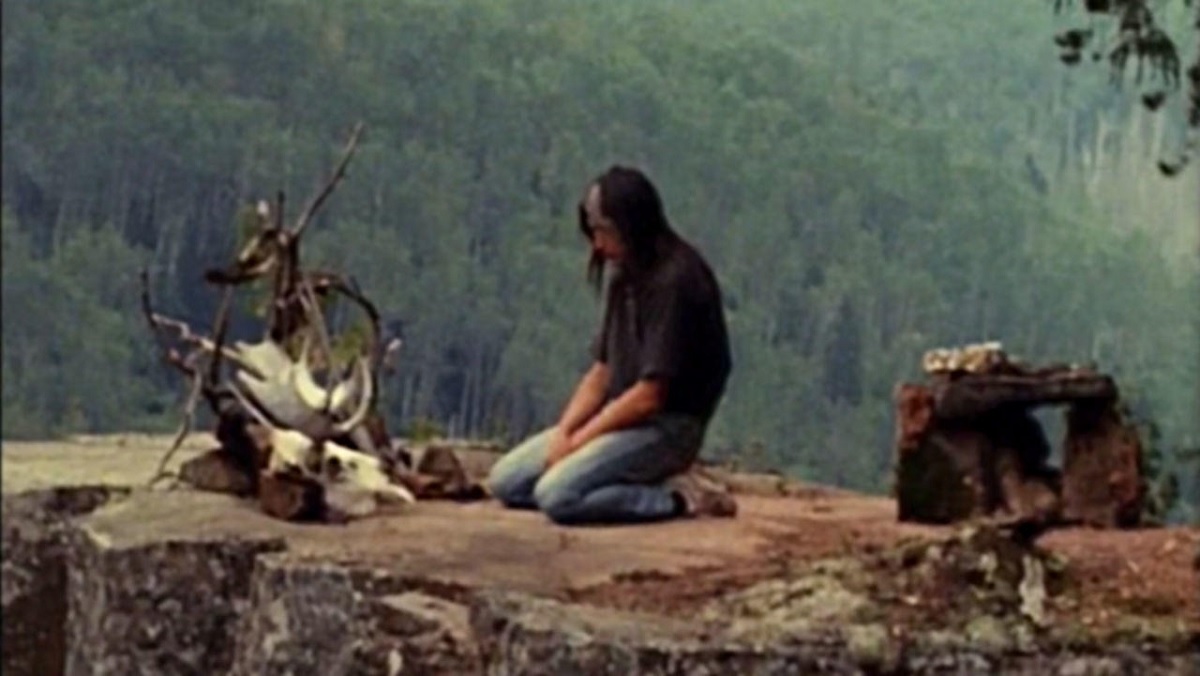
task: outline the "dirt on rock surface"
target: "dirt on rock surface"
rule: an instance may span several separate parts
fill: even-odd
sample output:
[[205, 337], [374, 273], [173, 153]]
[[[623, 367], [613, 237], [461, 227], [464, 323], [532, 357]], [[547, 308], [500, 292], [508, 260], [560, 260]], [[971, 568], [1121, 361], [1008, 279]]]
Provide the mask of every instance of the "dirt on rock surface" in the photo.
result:
[[[743, 511], [772, 522], [786, 523], [786, 528], [768, 534], [754, 556], [724, 568], [695, 568], [678, 577], [647, 574], [619, 578], [571, 595], [572, 600], [608, 607], [685, 616], [703, 611], [717, 597], [735, 594], [772, 580], [799, 580], [850, 560], [864, 564], [855, 584], [884, 615], [887, 624], [911, 629], [945, 627], [957, 617], [946, 613], [951, 607], [975, 604], [984, 612], [981, 591], [968, 585], [955, 586], [904, 574], [913, 563], [902, 561], [908, 551], [924, 554], [930, 546], [961, 538], [964, 529], [914, 526], [895, 522], [892, 501], [868, 496], [841, 496], [828, 502], [801, 504], [742, 496]], [[1045, 622], [1092, 641], [1166, 635], [1175, 640], [1200, 640], [1200, 573], [1193, 565], [1200, 552], [1200, 528], [1171, 527], [1129, 531], [1070, 528], [1047, 533], [1036, 544], [1053, 569]]]
[[[200, 529], [207, 533], [251, 527], [284, 537], [297, 556], [380, 565], [400, 565], [439, 574], [451, 585], [510, 588], [577, 603], [684, 617], [700, 614], [716, 599], [774, 580], [797, 579], [811, 572], [810, 563], [853, 558], [875, 573], [866, 591], [887, 611], [880, 621], [936, 625], [944, 608], [936, 588], [904, 588], [903, 549], [953, 537], [960, 529], [899, 523], [894, 500], [766, 478], [738, 485], [740, 512], [736, 519], [671, 522], [653, 525], [594, 528], [560, 528], [536, 513], [503, 510], [493, 503], [427, 503], [342, 526], [299, 526], [277, 522], [259, 514], [253, 504], [229, 499], [190, 507], [145, 518], [106, 517], [92, 524], [118, 536], [139, 537], [138, 530]], [[1063, 589], [1046, 603], [1048, 623], [1075, 627], [1096, 639], [1164, 628], [1174, 634], [1200, 636], [1200, 579], [1193, 563], [1200, 548], [1200, 529], [1192, 526], [1135, 530], [1062, 529], [1043, 535], [1038, 544], [1065, 568]], [[4, 494], [68, 484], [145, 485], [171, 439], [125, 435], [33, 443], [3, 443]], [[202, 434], [185, 443], [173, 465], [212, 446]], [[135, 500], [168, 500], [156, 491]]]

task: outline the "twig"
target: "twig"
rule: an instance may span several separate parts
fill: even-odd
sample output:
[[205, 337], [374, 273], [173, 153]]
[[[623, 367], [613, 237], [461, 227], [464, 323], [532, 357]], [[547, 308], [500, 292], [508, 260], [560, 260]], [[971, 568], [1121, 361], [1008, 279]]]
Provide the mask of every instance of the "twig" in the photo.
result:
[[[168, 347], [162, 337], [160, 329], [174, 330], [179, 340], [210, 354], [215, 353], [218, 345], [213, 340], [196, 334], [187, 323], [155, 313], [151, 308], [148, 286], [147, 273], [144, 269], [140, 275], [143, 283], [142, 298], [142, 310], [164, 354], [164, 361], [182, 369], [187, 375], [192, 375], [190, 368], [183, 365], [185, 360], [173, 349]], [[220, 349], [221, 356], [235, 362], [242, 368], [261, 378], [266, 377], [254, 365], [244, 360], [237, 351], [222, 345]]]
[[286, 347], [286, 331], [280, 327], [283, 311], [277, 306], [283, 284], [284, 268], [286, 264], [285, 252], [280, 251], [280, 258], [273, 272], [271, 283], [271, 297], [267, 304], [267, 315], [264, 324], [264, 340], [273, 338], [277, 338], [277, 342]]
[[208, 376], [209, 382], [219, 382], [221, 360], [225, 339], [228, 329], [233, 290], [233, 286], [224, 286], [224, 292], [214, 325], [214, 355], [211, 361]]
[[276, 239], [279, 258], [273, 279], [270, 321], [268, 331], [280, 344], [286, 345], [288, 341], [303, 325], [303, 307], [299, 308], [302, 316], [296, 319], [292, 298], [295, 294], [299, 267], [299, 239], [292, 237], [291, 233], [285, 230], [276, 231]]
[[340, 162], [324, 187], [308, 205], [299, 218], [291, 233], [293, 239], [299, 238], [316, 212], [344, 177], [347, 166], [356, 149], [363, 127], [363, 123], [359, 122], [355, 126]]
[[148, 323], [156, 341], [164, 354], [168, 352], [166, 344], [158, 330], [159, 328], [158, 316], [153, 312], [150, 298], [148, 272], [147, 268], [143, 267], [139, 275], [141, 283], [141, 293], [140, 295], [142, 312]]
[[[185, 322], [155, 314], [151, 318], [153, 325], [159, 328], [165, 328], [174, 330], [180, 340], [194, 346], [207, 353], [214, 353], [217, 347], [213, 340], [206, 337], [195, 334]], [[219, 350], [223, 356], [237, 363], [241, 367], [260, 375], [254, 366], [244, 361], [238, 352], [223, 345]]]
[[[331, 381], [334, 368], [331, 342], [325, 320], [315, 294], [307, 277], [300, 275], [299, 280], [300, 290], [299, 288], [298, 298], [302, 306], [310, 314], [309, 321], [310, 327], [315, 329], [321, 344], [326, 369]], [[325, 395], [321, 410], [327, 413], [332, 403], [333, 386], [330, 382], [325, 389]]]
[[379, 370], [382, 375], [392, 375], [395, 371], [395, 356], [403, 346], [403, 340], [399, 338], [392, 338], [382, 352], [382, 356], [379, 361]]
[[177, 432], [173, 443], [161, 459], [157, 467], [156, 472], [149, 482], [149, 486], [154, 486], [157, 482], [165, 478], [170, 478], [176, 475], [165, 471], [169, 461], [181, 446], [183, 441], [191, 430], [195, 409], [204, 386], [203, 373], [198, 369], [193, 369], [191, 388], [183, 409], [184, 417]]
[[278, 232], [284, 231], [284, 218], [285, 196], [284, 190], [278, 190], [276, 197], [276, 211], [274, 215], [275, 225], [274, 229]]
[[382, 336], [379, 312], [372, 302], [363, 295], [353, 280], [349, 283], [336, 275], [329, 275], [327, 283], [328, 287], [344, 295], [361, 307], [367, 315], [371, 325], [371, 346], [368, 355], [373, 367], [378, 365], [382, 360], [381, 348]]

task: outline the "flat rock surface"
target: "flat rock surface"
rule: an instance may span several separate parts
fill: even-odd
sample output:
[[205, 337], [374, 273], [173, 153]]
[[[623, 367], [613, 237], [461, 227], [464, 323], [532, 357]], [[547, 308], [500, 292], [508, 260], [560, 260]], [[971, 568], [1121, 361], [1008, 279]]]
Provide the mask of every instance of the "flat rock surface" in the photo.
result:
[[[145, 485], [155, 473], [159, 462], [173, 441], [171, 437], [136, 434], [122, 434], [107, 436], [77, 436], [58, 441], [16, 442], [4, 440], [0, 449], [3, 455], [2, 490], [4, 494], [60, 487], [87, 485], [107, 485], [126, 486]], [[177, 468], [180, 463], [218, 445], [214, 437], [208, 434], [195, 434], [188, 437], [172, 459], [171, 468]]]
[[[84, 518], [81, 523], [91, 535], [112, 548], [136, 547], [160, 541], [215, 540], [230, 538], [284, 538], [290, 556], [299, 559], [333, 561], [385, 568], [463, 587], [496, 587], [540, 595], [555, 595], [623, 578], [676, 576], [688, 570], [736, 568], [750, 562], [776, 538], [804, 540], [804, 530], [839, 517], [838, 508], [800, 518], [802, 502], [746, 495], [741, 499], [742, 517], [732, 520], [679, 521], [649, 526], [559, 528], [537, 512], [506, 510], [491, 501], [460, 504], [435, 500], [391, 509], [373, 517], [338, 526], [290, 524], [259, 513], [254, 503], [225, 496], [180, 489], [173, 491], [139, 491]], [[870, 505], [854, 505], [854, 517], [867, 517]], [[882, 501], [874, 518], [886, 519], [886, 501]]]
[[[492, 501], [462, 504], [431, 500], [342, 526], [295, 525], [274, 520], [260, 513], [253, 502], [181, 489], [170, 492], [139, 490], [83, 519], [90, 533], [116, 548], [166, 540], [207, 540], [231, 537], [278, 537], [287, 541], [287, 557], [361, 565], [464, 587], [506, 589], [621, 609], [689, 614], [714, 596], [750, 586], [799, 561], [879, 550], [911, 536], [948, 534], [950, 529], [897, 523], [894, 500], [811, 487], [785, 492], [766, 478], [760, 487], [738, 497], [741, 511], [736, 519], [685, 521], [626, 527], [569, 528], [556, 526], [538, 513], [504, 510]], [[1075, 609], [1091, 624], [1102, 627], [1107, 612], [1129, 605], [1200, 622], [1200, 588], [1192, 562], [1200, 542], [1199, 529], [1177, 527], [1131, 531], [1063, 529], [1042, 538], [1042, 545], [1069, 558], [1081, 585], [1095, 589], [1086, 607]], [[171, 438], [124, 435], [35, 443], [3, 443], [3, 493], [72, 485], [145, 486]], [[194, 435], [172, 461], [172, 467], [214, 445], [210, 436]]]

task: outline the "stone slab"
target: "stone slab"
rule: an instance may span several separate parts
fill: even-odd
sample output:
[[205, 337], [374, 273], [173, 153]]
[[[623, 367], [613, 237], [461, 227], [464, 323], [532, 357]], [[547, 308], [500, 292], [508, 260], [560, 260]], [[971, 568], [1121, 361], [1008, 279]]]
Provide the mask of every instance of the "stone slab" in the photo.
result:
[[82, 518], [79, 525], [110, 550], [136, 549], [172, 542], [202, 542], [229, 539], [280, 539], [293, 560], [340, 563], [379, 569], [460, 588], [500, 588], [553, 597], [569, 590], [603, 583], [617, 576], [649, 571], [670, 575], [697, 568], [733, 566], [753, 558], [770, 537], [793, 527], [776, 499], [743, 497], [744, 508], [739, 519], [663, 523], [650, 526], [571, 528], [557, 526], [537, 512], [507, 510], [492, 502], [471, 503], [429, 502], [393, 508], [372, 517], [338, 526], [296, 524], [275, 520], [259, 512], [253, 502], [228, 496], [180, 489], [173, 491], [136, 491], [126, 499]]

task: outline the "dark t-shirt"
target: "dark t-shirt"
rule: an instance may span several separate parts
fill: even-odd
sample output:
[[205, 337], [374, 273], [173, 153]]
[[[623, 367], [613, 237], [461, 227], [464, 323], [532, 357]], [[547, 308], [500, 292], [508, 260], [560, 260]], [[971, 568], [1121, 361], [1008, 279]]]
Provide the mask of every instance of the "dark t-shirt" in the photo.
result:
[[617, 272], [607, 286], [603, 322], [592, 344], [592, 357], [609, 366], [611, 374], [608, 399], [617, 397], [641, 379], [660, 379], [666, 382], [666, 399], [663, 412], [696, 416], [707, 422], [712, 416], [724, 391], [731, 368], [730, 350], [719, 287], [709, 266], [694, 249], [682, 245], [666, 256], [637, 286], [628, 282]]

